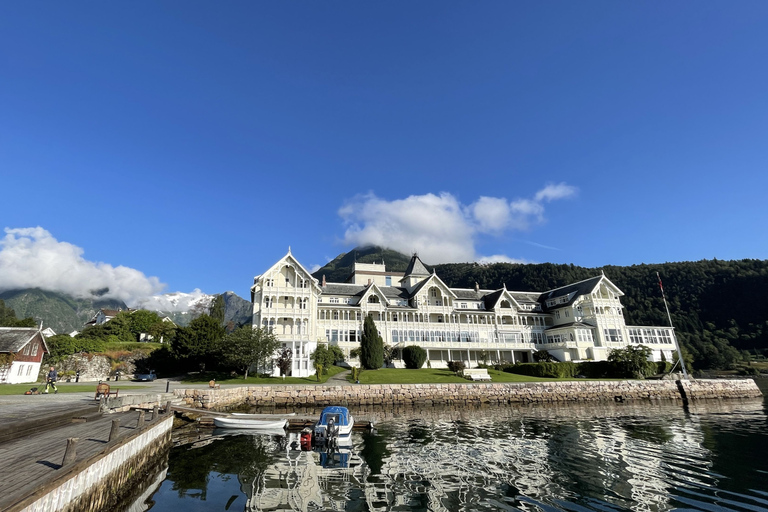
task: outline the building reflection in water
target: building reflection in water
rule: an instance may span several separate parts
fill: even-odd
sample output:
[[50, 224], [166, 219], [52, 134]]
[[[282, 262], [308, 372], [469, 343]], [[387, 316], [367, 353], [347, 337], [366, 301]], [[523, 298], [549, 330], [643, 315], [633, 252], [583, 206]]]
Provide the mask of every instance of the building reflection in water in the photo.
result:
[[[375, 418], [378, 428], [376, 433], [354, 433], [354, 447], [333, 454], [300, 451], [297, 435], [243, 435], [220, 437], [214, 442], [196, 449], [178, 448], [171, 454], [168, 478], [179, 495], [212, 501], [205, 489], [209, 472], [236, 475], [245, 499], [244, 511], [311, 510], [607, 510], [664, 511], [676, 508], [715, 509], [724, 492], [748, 510], [767, 510], [758, 496], [735, 479], [721, 475], [728, 454], [719, 449], [729, 443], [731, 434], [762, 448], [768, 446], [765, 430], [766, 418], [762, 401], [731, 401], [692, 406], [689, 410], [676, 403], [579, 405], [545, 407], [465, 408], [460, 410], [440, 408], [354, 411]], [[768, 470], [764, 462], [762, 468], [730, 466], [726, 469], [749, 479], [752, 473]]]

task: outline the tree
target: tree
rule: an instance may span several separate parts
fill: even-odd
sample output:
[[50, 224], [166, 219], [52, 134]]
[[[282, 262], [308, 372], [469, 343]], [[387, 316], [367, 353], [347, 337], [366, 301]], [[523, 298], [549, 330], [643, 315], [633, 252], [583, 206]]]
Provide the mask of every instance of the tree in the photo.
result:
[[5, 327], [35, 327], [36, 325], [34, 318], [30, 317], [22, 319], [17, 319], [16, 314], [14, 309], [7, 307], [2, 299], [0, 299], [0, 326]]
[[258, 369], [265, 368], [281, 345], [281, 343], [275, 334], [263, 328], [254, 329], [250, 326], [246, 325], [224, 336], [221, 340], [219, 346], [219, 353], [224, 363], [244, 372], [244, 378], [247, 379], [249, 369], [254, 366]]
[[129, 314], [128, 318], [129, 328], [134, 337], [134, 341], [138, 340], [140, 335], [143, 333], [149, 333], [154, 325], [161, 322], [159, 315], [155, 311], [142, 310], [138, 310]]
[[607, 359], [614, 367], [618, 375], [620, 375], [631, 378], [641, 378], [651, 375], [655, 372], [656, 365], [648, 360], [652, 352], [651, 348], [641, 345], [630, 345], [622, 349], [612, 349]]
[[411, 369], [418, 369], [422, 367], [427, 358], [426, 350], [419, 346], [415, 345], [410, 345], [403, 348], [402, 353], [406, 368]]
[[169, 343], [172, 338], [177, 327], [171, 322], [167, 322], [161, 320], [150, 327], [148, 332], [152, 337], [153, 341], [160, 343]]
[[384, 352], [383, 341], [374, 322], [373, 317], [369, 315], [365, 318], [361, 340], [361, 350], [360, 359], [362, 367], [366, 369], [378, 369], [382, 367], [384, 362], [383, 358]]
[[325, 343], [318, 343], [317, 347], [310, 357], [315, 364], [320, 366], [322, 374], [326, 374], [329, 368], [338, 362], [344, 361], [344, 357], [343, 353], [339, 347], [335, 345], [329, 346]]
[[189, 326], [176, 329], [171, 344], [172, 351], [178, 360], [185, 361], [189, 367], [198, 367], [203, 370], [207, 361], [214, 357], [219, 347], [219, 343], [225, 333], [224, 328], [215, 320], [204, 314], [190, 322]]
[[292, 368], [292, 350], [286, 347], [282, 349], [277, 360], [277, 365], [280, 371], [281, 376], [285, 376], [289, 374]]
[[225, 315], [225, 303], [223, 295], [216, 295], [211, 304], [209, 310], [209, 316], [220, 322], [221, 325], [224, 325]]

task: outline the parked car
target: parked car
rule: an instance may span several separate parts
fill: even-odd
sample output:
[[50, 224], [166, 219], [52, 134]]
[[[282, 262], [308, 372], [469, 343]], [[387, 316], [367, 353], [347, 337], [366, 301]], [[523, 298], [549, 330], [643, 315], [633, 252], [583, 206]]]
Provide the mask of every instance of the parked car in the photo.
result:
[[153, 381], [156, 379], [156, 375], [154, 370], [152, 370], [148, 373], [138, 373], [134, 374], [134, 380], [139, 381]]

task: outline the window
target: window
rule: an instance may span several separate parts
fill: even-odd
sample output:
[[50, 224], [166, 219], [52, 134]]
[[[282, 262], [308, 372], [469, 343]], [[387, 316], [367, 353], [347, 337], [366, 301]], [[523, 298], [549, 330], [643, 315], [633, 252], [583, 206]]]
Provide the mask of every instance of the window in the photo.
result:
[[333, 311], [333, 320], [339, 320], [339, 312], [337, 311]]
[[566, 308], [565, 313], [565, 317], [568, 318], [569, 316], [569, 312]]
[[393, 322], [397, 322], [398, 320], [398, 315], [397, 313], [393, 313], [392, 316], [392, 320]]
[[30, 376], [33, 366], [34, 365], [29, 365], [27, 369], [26, 376]]
[[307, 310], [307, 300], [306, 298], [304, 299], [299, 301], [299, 309]]
[[368, 303], [379, 303], [379, 299], [377, 296], [373, 295], [370, 295], [368, 299]]
[[268, 297], [267, 296], [264, 300], [264, 305], [265, 309], [267, 309], [273, 307], [273, 302], [272, 298]]
[[33, 357], [37, 355], [39, 348], [38, 344], [36, 343], [35, 342], [31, 348], [31, 356], [33, 356]]
[[460, 303], [460, 308], [463, 309], [467, 309], [468, 305], [467, 303]]
[[558, 309], [556, 312], [555, 310], [555, 315], [556, 319], [560, 319], [561, 317], [560, 312]]
[[331, 297], [329, 300], [330, 303], [333, 304], [338, 304], [340, 301], [338, 297]]
[[392, 280], [391, 276], [386, 276], [385, 279], [385, 285], [387, 286], [391, 286], [392, 284]]
[[620, 329], [604, 329], [604, 334], [606, 341], [613, 342], [622, 342], [622, 335]]

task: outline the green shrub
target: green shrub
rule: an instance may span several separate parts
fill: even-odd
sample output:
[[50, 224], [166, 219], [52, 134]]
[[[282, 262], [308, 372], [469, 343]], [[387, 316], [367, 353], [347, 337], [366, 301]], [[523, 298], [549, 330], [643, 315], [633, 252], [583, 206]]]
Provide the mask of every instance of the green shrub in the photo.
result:
[[579, 366], [572, 362], [560, 362], [556, 363], [546, 362], [538, 363], [520, 363], [513, 365], [504, 367], [503, 371], [516, 374], [545, 378], [570, 378], [575, 376], [578, 372]]
[[465, 369], [465, 365], [463, 361], [449, 361], [447, 364], [449, 370], [457, 374], [461, 372]]
[[577, 375], [582, 375], [588, 378], [606, 378], [617, 377], [613, 374], [614, 372], [613, 365], [606, 361], [590, 361], [579, 363], [578, 366]]
[[402, 353], [402, 357], [405, 363], [406, 368], [411, 369], [418, 369], [422, 367], [427, 358], [426, 350], [419, 346], [415, 345], [411, 345], [403, 348]]

